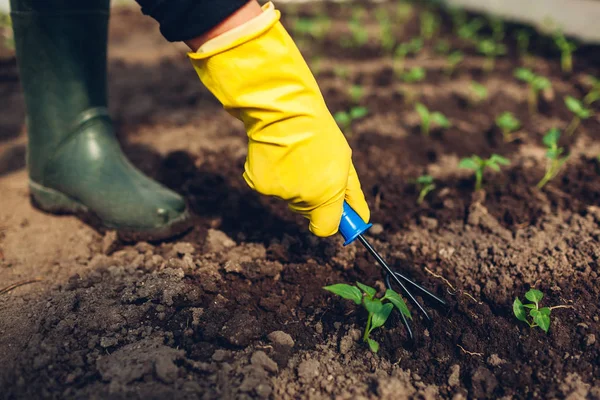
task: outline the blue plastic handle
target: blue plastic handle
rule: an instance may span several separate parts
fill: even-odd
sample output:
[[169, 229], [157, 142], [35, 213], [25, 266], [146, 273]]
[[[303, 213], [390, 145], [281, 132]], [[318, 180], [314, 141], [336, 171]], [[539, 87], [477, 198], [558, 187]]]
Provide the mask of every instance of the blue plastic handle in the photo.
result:
[[341, 221], [339, 226], [339, 230], [345, 240], [344, 245], [345, 246], [351, 243], [360, 235], [369, 229], [373, 225], [369, 223], [365, 223], [359, 215], [349, 206], [347, 202], [344, 201], [343, 207], [343, 211]]

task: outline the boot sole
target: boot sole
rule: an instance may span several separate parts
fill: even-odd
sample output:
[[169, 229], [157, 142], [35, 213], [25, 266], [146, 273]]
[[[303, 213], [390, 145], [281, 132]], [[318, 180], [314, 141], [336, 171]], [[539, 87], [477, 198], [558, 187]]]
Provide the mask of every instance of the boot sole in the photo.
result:
[[159, 241], [172, 238], [182, 234], [192, 228], [193, 224], [193, 218], [188, 208], [178, 217], [165, 226], [148, 230], [141, 231], [128, 228], [121, 228], [104, 223], [97, 215], [86, 206], [64, 194], [29, 180], [29, 186], [32, 203], [35, 207], [41, 210], [52, 214], [63, 215], [74, 215], [93, 227], [103, 233], [110, 230], [116, 231], [119, 239], [126, 242], [149, 241]]

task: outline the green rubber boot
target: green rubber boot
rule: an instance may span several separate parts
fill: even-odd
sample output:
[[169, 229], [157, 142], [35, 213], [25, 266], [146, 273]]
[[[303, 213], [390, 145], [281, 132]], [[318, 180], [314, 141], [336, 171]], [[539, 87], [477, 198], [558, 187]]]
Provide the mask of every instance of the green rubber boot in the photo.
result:
[[32, 200], [36, 206], [48, 212], [76, 214], [100, 229], [117, 230], [120, 237], [126, 240], [161, 240], [180, 233], [190, 226], [190, 215], [182, 197], [146, 176], [133, 166], [124, 155], [116, 138], [112, 122], [107, 110], [106, 60], [109, 11], [109, 0], [11, 0], [11, 12], [19, 70], [26, 101], [29, 144], [27, 158]]

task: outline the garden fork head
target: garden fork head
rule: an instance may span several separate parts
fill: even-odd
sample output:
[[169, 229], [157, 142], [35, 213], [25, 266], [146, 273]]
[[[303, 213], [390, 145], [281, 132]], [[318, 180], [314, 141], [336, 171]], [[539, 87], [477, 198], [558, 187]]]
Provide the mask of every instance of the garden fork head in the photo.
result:
[[[430, 316], [421, 304], [412, 293], [407, 286], [417, 289], [444, 306], [445, 301], [400, 273], [393, 270], [362, 234], [373, 225], [365, 223], [357, 213], [344, 201], [344, 207], [339, 229], [345, 240], [344, 245], [347, 245], [358, 239], [361, 243], [376, 260], [386, 273], [385, 282], [387, 289], [393, 289], [392, 285], [396, 284], [400, 287], [403, 294], [421, 311], [428, 321], [431, 321]], [[411, 340], [414, 336], [410, 324], [406, 317], [400, 312], [403, 323]]]

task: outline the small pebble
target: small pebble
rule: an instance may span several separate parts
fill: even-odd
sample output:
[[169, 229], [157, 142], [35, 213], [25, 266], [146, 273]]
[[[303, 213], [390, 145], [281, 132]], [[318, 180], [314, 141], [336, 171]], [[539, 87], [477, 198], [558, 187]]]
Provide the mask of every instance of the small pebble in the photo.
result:
[[587, 346], [591, 346], [596, 343], [596, 338], [595, 334], [591, 333], [587, 335], [586, 334], [585, 341], [585, 345]]
[[274, 331], [267, 336], [270, 341], [275, 344], [280, 344], [278, 345], [293, 347], [295, 343], [292, 337], [288, 334], [282, 331]]

